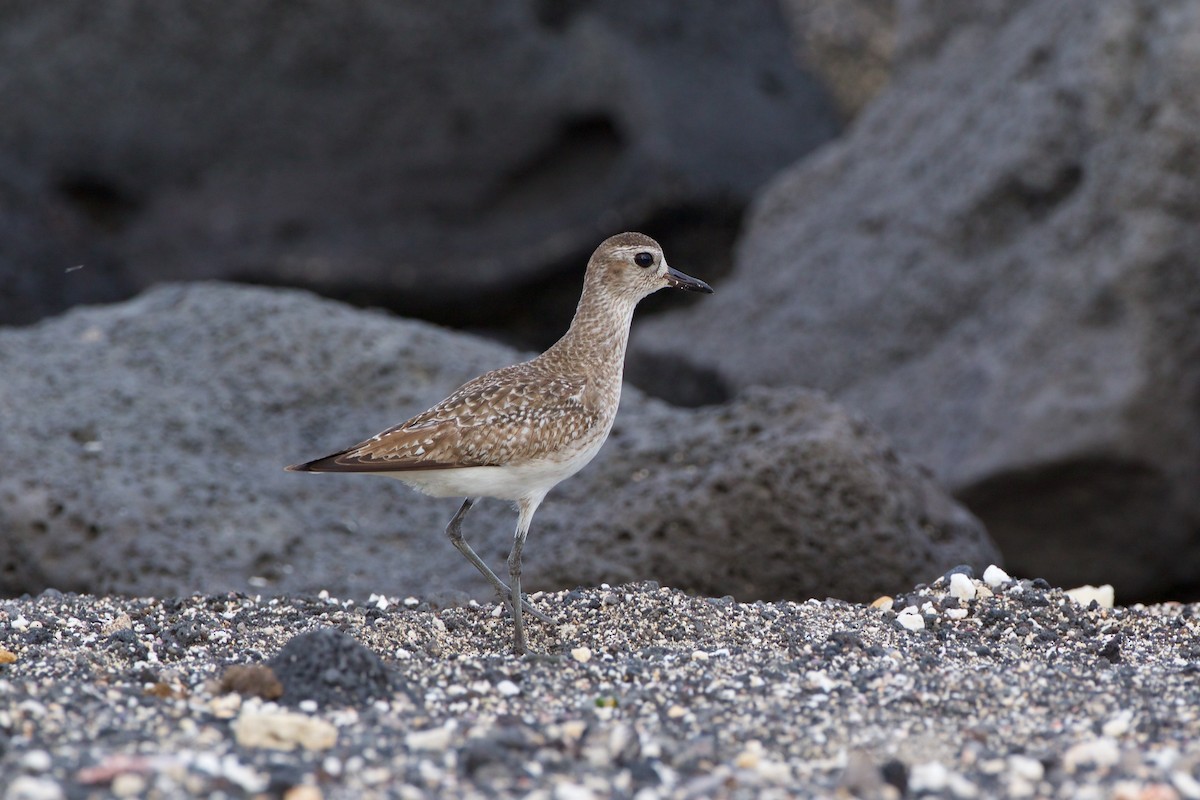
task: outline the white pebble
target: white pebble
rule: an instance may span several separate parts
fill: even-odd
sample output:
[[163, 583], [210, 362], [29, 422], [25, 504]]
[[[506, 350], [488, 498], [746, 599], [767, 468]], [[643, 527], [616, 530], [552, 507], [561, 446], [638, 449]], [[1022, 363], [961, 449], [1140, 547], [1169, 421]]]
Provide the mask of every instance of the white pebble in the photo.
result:
[[4, 796], [5, 800], [60, 800], [65, 796], [61, 787], [54, 781], [47, 778], [34, 777], [26, 775], [21, 775], [10, 781], [6, 786]]
[[949, 590], [951, 596], [961, 600], [970, 600], [975, 598], [976, 594], [976, 588], [972, 580], [964, 574], [960, 573], [953, 573], [950, 578], [950, 583]]
[[993, 589], [1012, 581], [1011, 577], [1001, 568], [993, 564], [988, 566], [983, 573], [983, 582]]
[[948, 770], [941, 764], [937, 762], [928, 762], [923, 764], [913, 765], [908, 783], [908, 790], [917, 795], [923, 792], [937, 793], [946, 787], [949, 776]]
[[223, 778], [241, 788], [244, 792], [254, 794], [265, 791], [269, 782], [267, 776], [259, 772], [249, 765], [241, 763], [235, 755], [229, 754], [217, 760], [215, 768], [208, 771], [213, 775]]
[[740, 769], [752, 769], [757, 768], [762, 759], [764, 750], [760, 741], [756, 740], [751, 740], [747, 742], [745, 749], [734, 758], [734, 765]]
[[499, 693], [505, 696], [510, 697], [520, 694], [520, 688], [511, 680], [505, 679], [496, 684], [496, 688]]
[[110, 787], [113, 794], [119, 797], [140, 797], [144, 795], [147, 787], [147, 781], [142, 775], [132, 772], [125, 772], [114, 777]]
[[945, 610], [945, 614], [948, 618], [957, 620], [960, 619], [964, 619], [968, 614], [968, 610], [964, 608], [953, 608]]
[[1104, 736], [1114, 737], [1118, 737], [1123, 735], [1129, 731], [1133, 717], [1133, 712], [1127, 709], [1118, 713], [1112, 718], [1104, 723], [1101, 730]]
[[581, 784], [571, 783], [562, 783], [555, 786], [553, 796], [554, 800], [593, 800], [597, 796], [593, 790]]
[[1102, 737], [1076, 744], [1067, 750], [1063, 757], [1063, 767], [1069, 773], [1074, 773], [1080, 765], [1089, 764], [1098, 767], [1109, 767], [1118, 763], [1120, 756], [1118, 744], [1114, 739], [1107, 737]]
[[46, 772], [51, 768], [52, 762], [50, 754], [43, 750], [31, 750], [23, 755], [20, 760], [21, 767], [27, 771], [37, 773]]
[[823, 692], [830, 692], [838, 686], [837, 682], [830, 678], [824, 671], [818, 670], [810, 670], [805, 674], [806, 679], [809, 683]]
[[586, 647], [579, 647], [571, 650], [570, 653], [573, 659], [580, 663], [587, 663], [591, 658], [592, 654], [590, 648]]
[[450, 744], [452, 733], [451, 729], [447, 727], [439, 727], [420, 731], [414, 731], [407, 734], [405, 738], [405, 744], [411, 750], [444, 751]]
[[232, 726], [236, 740], [241, 746], [289, 751], [299, 746], [306, 750], [313, 751], [331, 749], [337, 742], [337, 729], [330, 723], [320, 719], [292, 712], [265, 711], [244, 707]]
[[1181, 796], [1187, 800], [1200, 800], [1200, 781], [1198, 781], [1185, 771], [1178, 770], [1171, 773], [1170, 778], [1172, 783]]
[[1013, 755], [1008, 758], [1008, 769], [1016, 776], [1028, 782], [1035, 783], [1041, 780], [1044, 776], [1044, 765], [1037, 759], [1022, 755]]
[[910, 631], [924, 630], [925, 626], [924, 618], [917, 613], [915, 608], [909, 607], [898, 614], [896, 619], [901, 626]]
[[1109, 584], [1099, 586], [1085, 585], [1063, 591], [1069, 597], [1081, 606], [1088, 606], [1094, 599], [1101, 608], [1113, 608], [1115, 600], [1115, 594], [1113, 586]]

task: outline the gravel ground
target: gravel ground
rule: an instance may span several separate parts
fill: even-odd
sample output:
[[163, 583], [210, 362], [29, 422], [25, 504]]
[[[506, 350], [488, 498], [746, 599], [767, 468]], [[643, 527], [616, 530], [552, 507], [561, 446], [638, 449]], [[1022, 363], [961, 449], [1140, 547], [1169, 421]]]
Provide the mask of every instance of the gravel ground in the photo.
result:
[[6, 798], [247, 796], [305, 798], [526, 796], [535, 798], [892, 797], [1200, 798], [1200, 627], [1196, 606], [1085, 607], [1041, 581], [1012, 581], [989, 571], [990, 582], [946, 576], [877, 607], [826, 601], [741, 604], [643, 584], [534, 595], [533, 602], [561, 622], [557, 629], [533, 622], [530, 643], [539, 655], [509, 656], [510, 622], [492, 606], [435, 609], [416, 599], [217, 596], [157, 599], [46, 594], [0, 601], [0, 789]]

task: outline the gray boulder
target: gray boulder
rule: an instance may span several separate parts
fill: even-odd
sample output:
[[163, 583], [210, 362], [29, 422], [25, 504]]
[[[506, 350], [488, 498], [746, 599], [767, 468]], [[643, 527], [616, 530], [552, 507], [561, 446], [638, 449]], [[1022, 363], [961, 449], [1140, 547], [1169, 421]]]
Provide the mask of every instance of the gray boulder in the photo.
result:
[[[669, 239], [731, 227], [753, 192], [776, 172], [838, 131], [836, 116], [817, 82], [794, 64], [779, 10], [772, 3], [668, 2], [392, 2], [197, 5], [176, 0], [147, 4], [70, 0], [49, 4], [6, 4], [0, 8], [0, 152], [11, 152], [75, 205], [104, 223], [105, 239], [138, 287], [169, 280], [217, 278], [303, 286], [355, 301], [457, 321], [487, 298], [489, 315], [498, 316], [502, 299], [514, 305], [522, 287], [571, 268], [611, 231], [647, 227]], [[731, 237], [725, 237], [714, 264], [727, 261]]]
[[[732, 595], [742, 600], [819, 597], [866, 601], [915, 581], [928, 581], [960, 562], [982, 568], [1000, 556], [979, 522], [937, 486], [927, 471], [898, 455], [878, 430], [814, 392], [758, 389], [725, 406], [686, 411], [635, 395], [623, 408], [602, 466], [559, 488], [563, 502], [554, 504], [553, 518], [568, 536], [549, 533], [533, 552], [545, 587], [649, 579], [709, 596]], [[584, 525], [574, 519], [579, 509], [590, 509]]]
[[[985, 22], [954, 27], [901, 20], [909, 42], [928, 42], [929, 52], [919, 59], [907, 44], [905, 65], [844, 138], [783, 173], [757, 200], [738, 253], [735, 275], [702, 310], [649, 321], [634, 340], [633, 358], [649, 381], [656, 358], [685, 347], [692, 363], [696, 398], [719, 396], [750, 385], [815, 387], [865, 414], [925, 464], [981, 517], [1015, 569], [1060, 583], [1112, 582], [1124, 598], [1196, 591], [1200, 564], [1200, 426], [1196, 398], [1200, 369], [1200, 188], [1195, 172], [1200, 107], [1194, 89], [1200, 14], [1191, 2], [1060, 3], [1032, 0], [1001, 13], [994, 3], [981, 7]], [[683, 380], [651, 388], [668, 397]], [[738, 326], [713, 326], [714, 317], [740, 321]], [[913, 3], [918, 11], [946, 3]]]
[[[164, 286], [125, 304], [76, 311], [27, 329], [0, 331], [0, 395], [8, 467], [0, 477], [0, 594], [44, 589], [156, 595], [223, 591], [310, 592], [325, 588], [340, 595], [485, 593], [486, 584], [442, 536], [457, 502], [419, 496], [398, 483], [369, 476], [285, 474], [283, 465], [332, 452], [423, 409], [475, 374], [521, 358], [516, 351], [431, 326], [353, 309], [300, 292], [202, 284]], [[932, 485], [928, 476], [894, 456], [881, 436], [816, 396], [789, 391], [755, 393], [727, 408], [692, 411], [672, 408], [629, 389], [613, 439], [593, 465], [553, 493], [535, 518], [526, 560], [530, 586], [547, 588], [645, 577], [707, 593], [755, 597], [803, 597], [811, 594], [861, 598], [926, 580], [960, 561], [982, 566], [997, 555], [979, 524]], [[499, 566], [507, 552], [516, 516], [501, 503], [486, 500], [466, 519], [466, 534], [484, 558]]]
[[800, 62], [820, 76], [834, 100], [843, 118], [852, 119], [887, 83], [892, 72], [897, 34], [895, 23], [896, 0], [781, 0], [781, 5], [791, 30], [794, 49]]

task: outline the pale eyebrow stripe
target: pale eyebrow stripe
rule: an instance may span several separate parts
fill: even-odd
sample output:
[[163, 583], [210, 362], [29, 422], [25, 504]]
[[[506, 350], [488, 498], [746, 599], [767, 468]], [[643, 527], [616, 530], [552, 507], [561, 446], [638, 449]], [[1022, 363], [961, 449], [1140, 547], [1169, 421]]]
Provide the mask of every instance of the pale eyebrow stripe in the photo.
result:
[[651, 245], [644, 245], [640, 246], [621, 246], [612, 248], [612, 252], [617, 253], [623, 253], [634, 254], [642, 252], [647, 252], [662, 253], [659, 249]]

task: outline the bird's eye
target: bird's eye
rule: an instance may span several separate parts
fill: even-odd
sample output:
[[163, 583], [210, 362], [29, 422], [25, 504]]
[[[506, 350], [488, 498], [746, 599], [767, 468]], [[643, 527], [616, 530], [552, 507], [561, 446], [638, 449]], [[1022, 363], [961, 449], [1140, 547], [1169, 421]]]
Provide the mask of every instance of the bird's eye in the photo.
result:
[[654, 262], [654, 258], [652, 254], [648, 252], [640, 252], [634, 256], [634, 261], [639, 267], [646, 268], [652, 266]]

